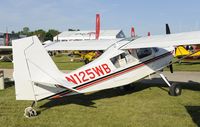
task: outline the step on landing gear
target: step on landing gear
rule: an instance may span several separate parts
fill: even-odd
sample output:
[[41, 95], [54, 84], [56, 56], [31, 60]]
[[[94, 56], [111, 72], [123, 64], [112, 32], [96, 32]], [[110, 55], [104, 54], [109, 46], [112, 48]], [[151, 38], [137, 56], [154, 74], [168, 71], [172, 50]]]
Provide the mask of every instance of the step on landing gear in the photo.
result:
[[169, 93], [168, 91], [169, 95], [173, 96], [177, 96], [181, 95], [182, 90], [180, 85], [179, 85], [175, 83], [170, 84], [166, 77], [162, 74], [160, 74], [161, 77], [166, 83], [169, 87]]
[[28, 118], [34, 117], [37, 116], [37, 112], [36, 111], [33, 107], [34, 106], [36, 102], [34, 101], [30, 107], [25, 108], [24, 112], [24, 116]]

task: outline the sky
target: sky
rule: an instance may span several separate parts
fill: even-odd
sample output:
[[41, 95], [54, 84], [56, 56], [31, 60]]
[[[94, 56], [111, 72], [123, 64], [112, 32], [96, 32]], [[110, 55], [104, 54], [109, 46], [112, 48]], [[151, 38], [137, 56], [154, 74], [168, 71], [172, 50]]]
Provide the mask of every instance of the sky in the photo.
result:
[[169, 23], [172, 33], [183, 32], [187, 31], [200, 30], [200, 0], [2, 0], [0, 6], [0, 31], [5, 32], [7, 27], [9, 32], [14, 31], [16, 32], [21, 30], [25, 27], [29, 27], [31, 31], [38, 29], [42, 29], [46, 30], [51, 29], [56, 29], [62, 32], [67, 30], [71, 28], [83, 30], [95, 30], [95, 16], [98, 12], [101, 17], [101, 29], [122, 29], [128, 37], [129, 36], [131, 27], [134, 26], [137, 35], [141, 35], [143, 36], [150, 32], [155, 35], [158, 34], [165, 34], [165, 24]]

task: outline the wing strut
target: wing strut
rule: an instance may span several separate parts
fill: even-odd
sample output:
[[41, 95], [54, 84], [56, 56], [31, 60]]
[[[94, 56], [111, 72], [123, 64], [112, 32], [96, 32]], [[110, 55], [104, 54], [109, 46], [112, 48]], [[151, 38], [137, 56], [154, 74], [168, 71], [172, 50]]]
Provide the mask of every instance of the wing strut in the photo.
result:
[[171, 86], [171, 85], [167, 79], [163, 74], [160, 74], [161, 77], [170, 88]]

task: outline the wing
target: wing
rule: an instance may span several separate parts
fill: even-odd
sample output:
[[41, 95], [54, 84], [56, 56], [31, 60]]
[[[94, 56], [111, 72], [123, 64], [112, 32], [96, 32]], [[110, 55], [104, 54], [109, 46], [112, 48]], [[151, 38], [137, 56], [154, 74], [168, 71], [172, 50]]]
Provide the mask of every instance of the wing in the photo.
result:
[[0, 46], [0, 55], [8, 53], [10, 54], [12, 51], [12, 46]]
[[142, 37], [132, 41], [126, 45], [121, 48], [122, 49], [140, 48], [157, 47], [166, 47], [175, 46], [173, 47], [180, 45], [185, 45], [200, 44], [200, 31], [195, 31], [197, 32], [192, 32], [182, 33], [166, 35], [161, 35], [146, 37]]
[[12, 46], [0, 46], [0, 51], [12, 51]]
[[90, 40], [80, 41], [76, 41], [60, 42], [54, 42], [50, 44], [46, 45], [45, 46], [46, 50], [50, 51], [57, 50], [105, 50], [110, 46], [120, 40], [122, 39], [114, 39], [112, 40]]

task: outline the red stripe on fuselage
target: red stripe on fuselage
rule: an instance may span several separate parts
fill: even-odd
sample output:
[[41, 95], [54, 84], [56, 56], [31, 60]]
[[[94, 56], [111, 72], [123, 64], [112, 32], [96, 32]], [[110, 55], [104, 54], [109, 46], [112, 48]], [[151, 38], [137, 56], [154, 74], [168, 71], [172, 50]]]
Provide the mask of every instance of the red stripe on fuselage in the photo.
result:
[[81, 90], [86, 88], [90, 86], [94, 86], [92, 85], [102, 82], [111, 78], [114, 78], [115, 77], [131, 71], [133, 70], [141, 67], [152, 62], [167, 56], [172, 54], [170, 53], [172, 52], [167, 52], [169, 53], [166, 53], [162, 55], [156, 57], [152, 59], [146, 61], [137, 65], [135, 65], [131, 67], [129, 67], [129, 68], [118, 72], [107, 76], [101, 78], [90, 82], [91, 83], [86, 83], [86, 84], [75, 87], [76, 90]]
[[[118, 72], [107, 76], [101, 78], [90, 82], [91, 83], [87, 83], [76, 87], [73, 87], [77, 90], [82, 90], [89, 87], [101, 82], [102, 82], [111, 78], [113, 78], [123, 74], [129, 72], [133, 70], [141, 67], [145, 65], [155, 61], [159, 59], [163, 59], [162, 58], [172, 54], [173, 53], [169, 52], [167, 53], [166, 53], [162, 55], [156, 57], [152, 59], [146, 61], [137, 65], [135, 65], [131, 67], [129, 67], [129, 68]], [[53, 96], [52, 98], [59, 98], [65, 96], [66, 96], [73, 91], [68, 91], [66, 92], [65, 92], [61, 94]]]

